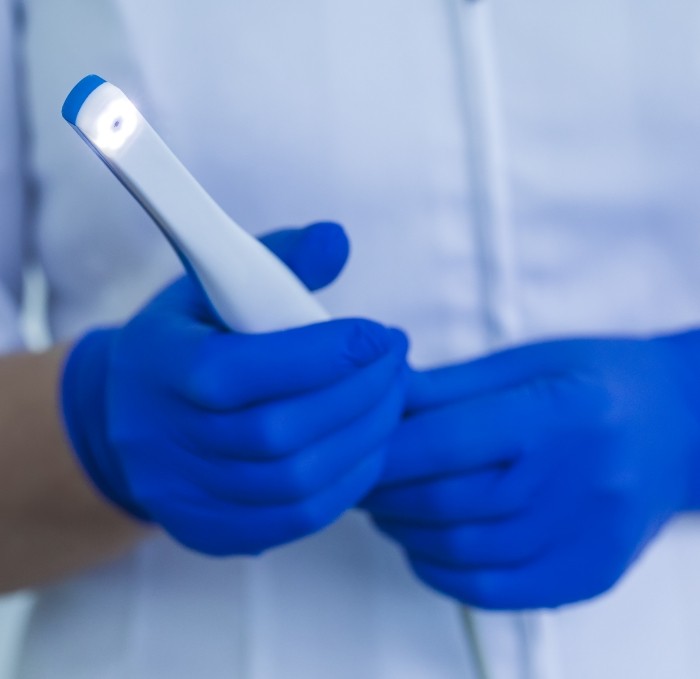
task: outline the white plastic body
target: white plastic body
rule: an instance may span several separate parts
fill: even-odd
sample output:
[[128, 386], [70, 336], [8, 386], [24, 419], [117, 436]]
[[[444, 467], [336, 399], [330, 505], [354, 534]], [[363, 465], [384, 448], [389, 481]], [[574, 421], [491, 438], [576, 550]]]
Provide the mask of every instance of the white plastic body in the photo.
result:
[[158, 225], [178, 252], [185, 265], [198, 279], [215, 311], [226, 326], [235, 331], [253, 333], [270, 332], [328, 320], [329, 315], [289, 268], [256, 239], [246, 232], [227, 215], [188, 171], [123, 93], [110, 83], [104, 83], [91, 93], [80, 108], [75, 127]]

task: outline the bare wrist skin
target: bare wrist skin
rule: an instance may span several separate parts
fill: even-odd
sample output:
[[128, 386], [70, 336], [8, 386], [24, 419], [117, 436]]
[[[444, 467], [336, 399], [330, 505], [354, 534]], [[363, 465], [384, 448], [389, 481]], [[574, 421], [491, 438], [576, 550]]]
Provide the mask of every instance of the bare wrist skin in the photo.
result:
[[48, 583], [115, 557], [127, 550], [148, 533], [148, 529], [113, 506], [96, 491], [83, 472], [70, 447], [64, 431], [59, 400], [59, 383], [68, 346], [63, 345], [42, 353], [22, 353], [0, 357], [0, 472], [0, 542], [3, 548], [3, 557], [0, 561], [0, 592], [7, 592]]

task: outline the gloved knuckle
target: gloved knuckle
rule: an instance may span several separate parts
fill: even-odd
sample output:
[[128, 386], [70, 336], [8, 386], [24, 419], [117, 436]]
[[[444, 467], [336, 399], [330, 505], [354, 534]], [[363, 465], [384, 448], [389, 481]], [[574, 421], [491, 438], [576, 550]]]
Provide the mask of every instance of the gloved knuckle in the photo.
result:
[[539, 486], [535, 479], [526, 476], [513, 474], [501, 487], [497, 487], [493, 493], [491, 498], [493, 505], [502, 509], [504, 514], [510, 514], [519, 512], [531, 506], [535, 500]]
[[595, 379], [585, 376], [578, 376], [577, 381], [578, 390], [574, 408], [570, 409], [577, 415], [577, 421], [587, 423], [591, 429], [594, 428], [598, 436], [613, 435], [617, 429], [617, 415], [619, 408], [619, 404], [614, 392], [604, 380]]
[[129, 487], [129, 491], [132, 498], [139, 506], [147, 508], [167, 506], [169, 499], [163, 493], [163, 484], [155, 484], [139, 477], [131, 480]]
[[289, 500], [303, 500], [311, 495], [317, 490], [318, 482], [317, 475], [304, 458], [303, 455], [297, 455], [291, 463], [286, 466], [284, 483], [286, 495]]
[[441, 492], [433, 486], [429, 486], [424, 489], [417, 492], [423, 497], [419, 497], [427, 515], [432, 518], [448, 518], [452, 513], [453, 507], [450, 499], [446, 493]]
[[622, 576], [624, 569], [620, 561], [609, 553], [604, 559], [600, 561], [597, 567], [591, 574], [587, 587], [585, 598], [590, 598], [601, 594], [610, 590], [619, 580]]
[[185, 368], [186, 372], [183, 379], [185, 392], [191, 400], [205, 407], [216, 408], [220, 405], [220, 393], [223, 379], [231, 380], [231, 376], [224, 377], [216, 361], [207, 355], [206, 347], [198, 347], [196, 356], [193, 356], [188, 366]]
[[409, 562], [417, 577], [430, 587], [466, 604], [487, 608], [491, 608], [490, 593], [486, 591], [480, 585], [481, 578], [479, 573], [472, 571], [461, 571], [452, 569], [448, 570], [431, 564], [417, 557], [409, 557]]
[[546, 549], [548, 538], [546, 531], [538, 531], [533, 533], [522, 533], [518, 535], [516, 539], [511, 540], [504, 552], [506, 558], [512, 564], [522, 564], [527, 563], [542, 555]]
[[295, 440], [294, 429], [291, 422], [274, 409], [270, 408], [264, 408], [249, 412], [247, 418], [251, 439], [255, 442], [255, 446], [271, 456], [281, 456], [295, 451]]
[[501, 607], [503, 596], [503, 589], [496, 584], [495, 580], [486, 573], [476, 573], [472, 574], [465, 574], [464, 579], [460, 586], [461, 597], [464, 602], [481, 608], [492, 609]]
[[317, 532], [326, 526], [330, 521], [322, 504], [317, 501], [311, 499], [297, 503], [291, 513], [290, 524], [290, 531], [297, 536], [302, 537]]
[[528, 417], [537, 418], [541, 421], [551, 421], [553, 416], [560, 417], [563, 406], [566, 402], [562, 392], [561, 379], [549, 376], [542, 376], [532, 380], [522, 387], [525, 392], [524, 396], [526, 405], [525, 413]]
[[353, 367], [362, 367], [372, 362], [387, 352], [390, 347], [387, 330], [377, 323], [359, 319], [354, 319], [347, 322], [348, 326], [341, 352], [341, 360]]
[[470, 541], [463, 531], [449, 529], [441, 531], [438, 535], [436, 542], [437, 552], [441, 559], [448, 563], [455, 565], [462, 565], [469, 550], [469, 543]]
[[595, 492], [595, 502], [608, 519], [607, 529], [617, 540], [626, 529], [626, 519], [633, 511], [635, 501], [642, 489], [636, 475], [632, 469], [625, 473], [613, 473], [603, 469], [596, 485]]
[[122, 455], [126, 451], [140, 447], [146, 438], [143, 433], [136, 426], [135, 428], [131, 418], [124, 418], [107, 415], [106, 423], [107, 438], [112, 448], [117, 451]]

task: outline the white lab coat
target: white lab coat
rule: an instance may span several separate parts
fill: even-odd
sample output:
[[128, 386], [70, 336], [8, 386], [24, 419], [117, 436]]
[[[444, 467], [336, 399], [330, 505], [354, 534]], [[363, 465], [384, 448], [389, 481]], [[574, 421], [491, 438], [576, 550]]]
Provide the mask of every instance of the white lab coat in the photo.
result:
[[[342, 279], [321, 297], [337, 315], [364, 315], [406, 328], [412, 338], [412, 360], [422, 367], [467, 358], [504, 344], [553, 335], [660, 331], [700, 324], [700, 5], [693, 0], [480, 0], [148, 0], [25, 0], [24, 31], [13, 30], [8, 4], [3, 4], [2, 37], [17, 48], [21, 63], [27, 145], [18, 146], [10, 59], [0, 60], [0, 76], [8, 105], [0, 107], [3, 246], [0, 250], [0, 339], [5, 350], [17, 347], [22, 261], [38, 260], [47, 278], [49, 323], [56, 340], [73, 337], [95, 324], [123, 319], [180, 269], [161, 236], [58, 115], [64, 94], [84, 74], [95, 71], [128, 91], [154, 125], [223, 207], [254, 232], [329, 218], [345, 223], [353, 243], [352, 261]], [[352, 513], [324, 533], [253, 559], [212, 560], [188, 553], [161, 535], [110, 564], [41, 590], [23, 645], [17, 678], [164, 678], [477, 678], [457, 605], [417, 583], [395, 547], [375, 533], [362, 514]], [[695, 678], [700, 671], [700, 523], [687, 516], [669, 527], [614, 591], [599, 600], [553, 613], [474, 614], [480, 649], [492, 679]], [[21, 167], [36, 188], [37, 210], [23, 211]]]

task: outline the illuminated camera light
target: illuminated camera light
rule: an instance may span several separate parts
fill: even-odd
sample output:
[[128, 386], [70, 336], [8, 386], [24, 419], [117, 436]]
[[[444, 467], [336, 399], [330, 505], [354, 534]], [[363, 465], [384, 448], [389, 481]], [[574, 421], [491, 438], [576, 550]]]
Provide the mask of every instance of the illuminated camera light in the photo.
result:
[[94, 129], [93, 143], [102, 150], [109, 151], [115, 151], [119, 149], [132, 137], [138, 126], [138, 113], [136, 107], [127, 99], [111, 101], [97, 118]]
[[139, 128], [143, 127], [143, 119], [134, 104], [125, 96], [123, 92], [99, 76], [92, 74], [81, 79], [72, 89], [63, 104], [62, 113], [65, 120], [79, 130], [95, 149], [108, 155], [121, 149], [135, 136]]

